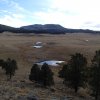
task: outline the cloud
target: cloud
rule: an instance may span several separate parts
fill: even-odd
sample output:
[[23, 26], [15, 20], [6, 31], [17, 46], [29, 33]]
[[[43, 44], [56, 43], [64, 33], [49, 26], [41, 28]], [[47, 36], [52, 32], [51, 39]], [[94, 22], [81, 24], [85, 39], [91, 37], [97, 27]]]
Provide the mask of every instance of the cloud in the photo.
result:
[[84, 29], [87, 29], [88, 26], [88, 29], [99, 30], [100, 32], [100, 24], [99, 24], [96, 22], [88, 22], [84, 23], [81, 27]]
[[21, 11], [25, 11], [25, 9], [19, 5], [20, 4], [12, 0], [1, 0], [1, 4], [2, 2], [5, 6], [6, 10], [9, 10], [13, 12], [13, 11], [16, 12]]
[[14, 8], [15, 11], [16, 9], [16, 13], [18, 11], [22, 11], [22, 12], [26, 10], [17, 3], [11, 0], [10, 0], [9, 5], [10, 7]]
[[21, 19], [25, 17], [23, 14], [13, 14], [11, 15], [15, 18]]
[[25, 25], [30, 23], [23, 21], [25, 20], [19, 19], [19, 16], [14, 16], [14, 17], [7, 15], [3, 16], [5, 17], [0, 17], [0, 23], [2, 24], [9, 25], [7, 26], [19, 27]]
[[[49, 0], [52, 2], [49, 2], [48, 7], [46, 11], [39, 11], [34, 13], [35, 18], [38, 20], [40, 21], [38, 22], [45, 23], [57, 23], [69, 28], [84, 28], [89, 29], [87, 28], [93, 29], [100, 30], [99, 27], [97, 27], [100, 22], [99, 20], [100, 16], [100, 6], [99, 8], [100, 1], [98, 0], [91, 0], [93, 1], [89, 0]], [[86, 24], [86, 22], [91, 22], [90, 24]]]
[[8, 10], [0, 9], [0, 15], [1, 13], [0, 18], [0, 24], [4, 24], [9, 26], [18, 27], [29, 24], [29, 22], [27, 21], [25, 21], [25, 19], [27, 15], [28, 11], [26, 10], [22, 7], [16, 2], [15, 2], [12, 0], [2, 0], [3, 4], [4, 2], [6, 6], [7, 5]]
[[39, 23], [45, 24], [49, 23], [48, 24], [50, 23], [55, 24], [60, 24], [66, 27], [71, 28], [79, 28], [82, 23], [83, 22], [79, 16], [77, 16], [77, 14], [72, 13], [74, 12], [67, 11], [67, 10], [63, 12], [58, 10], [56, 10], [53, 8], [51, 9], [46, 10], [48, 11], [40, 11], [33, 13], [33, 15], [35, 18], [35, 19], [39, 21]]
[[39, 24], [40, 23], [44, 24], [49, 23], [60, 24], [66, 27], [71, 28], [90, 28], [94, 29], [97, 27], [90, 27], [90, 26], [88, 23], [87, 25], [84, 23], [89, 22], [95, 22], [96, 24], [100, 23], [99, 21], [98, 21], [100, 17], [100, 12], [99, 14], [100, 10], [99, 5], [100, 4], [99, 0], [83, 0], [85, 1], [79, 0], [49, 0], [49, 3], [47, 5], [48, 7], [43, 11], [39, 11], [33, 12], [33, 19], [37, 20]]
[[[99, 24], [100, 22], [99, 20], [100, 16], [100, 10], [99, 3], [100, 5], [100, 0], [44, 0], [44, 2], [43, 2], [39, 0], [35, 1], [33, 0], [29, 0], [28, 4], [31, 2], [31, 7], [26, 3], [26, 5], [24, 4], [22, 4], [26, 6], [23, 7], [20, 3], [21, 2], [16, 2], [13, 0], [0, 0], [0, 4], [1, 2], [5, 3], [5, 6], [7, 10], [3, 9], [0, 9], [0, 23], [5, 24], [12, 26], [18, 27], [23, 25], [36, 24], [48, 24], [46, 23], [60, 24], [66, 27], [71, 28], [84, 28], [89, 29], [87, 28], [93, 29], [100, 30]], [[15, 1], [20, 1], [18, 0], [17, 0]], [[33, 2], [33, 6], [32, 5]], [[31, 8], [32, 6], [33, 8]]]
[[63, 11], [67, 11], [65, 10], [72, 12], [79, 13], [77, 14], [89, 13], [93, 13], [91, 14], [96, 13], [98, 12], [96, 11], [100, 11], [100, 6], [99, 8], [100, 1], [98, 0], [51, 0], [51, 2], [50, 7], [54, 9], [57, 9]]
[[3, 2], [8, 3], [8, 0], [0, 0], [1, 4]]

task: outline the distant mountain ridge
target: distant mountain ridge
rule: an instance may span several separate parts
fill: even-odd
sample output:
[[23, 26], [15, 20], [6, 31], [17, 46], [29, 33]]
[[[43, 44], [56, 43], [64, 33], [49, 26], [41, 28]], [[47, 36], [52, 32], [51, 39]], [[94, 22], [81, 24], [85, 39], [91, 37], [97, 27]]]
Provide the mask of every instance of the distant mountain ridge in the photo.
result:
[[43, 25], [39, 24], [33, 24], [35, 25], [23, 26], [21, 28], [33, 30], [42, 29], [42, 30], [49, 29], [63, 29], [65, 28], [60, 25], [56, 24], [47, 24]]
[[16, 28], [5, 25], [0, 24], [0, 32], [9, 31], [17, 29]]
[[100, 35], [100, 31], [95, 31], [87, 29], [86, 30], [84, 29], [73, 29], [65, 28], [62, 26], [58, 24], [47, 24], [43, 25], [41, 24], [37, 24], [25, 26], [19, 27], [21, 28], [16, 28], [4, 25], [0, 24], [0, 33], [7, 31], [9, 32], [20, 33], [30, 33], [43, 34], [41, 33], [50, 34], [58, 34], [73, 33], [99, 33]]
[[66, 32], [66, 28], [62, 27], [61, 25], [55, 24], [47, 24], [43, 25], [39, 24], [33, 24], [35, 25], [24, 26], [20, 28], [22, 29], [29, 30], [41, 33], [41, 32], [44, 33], [65, 33]]

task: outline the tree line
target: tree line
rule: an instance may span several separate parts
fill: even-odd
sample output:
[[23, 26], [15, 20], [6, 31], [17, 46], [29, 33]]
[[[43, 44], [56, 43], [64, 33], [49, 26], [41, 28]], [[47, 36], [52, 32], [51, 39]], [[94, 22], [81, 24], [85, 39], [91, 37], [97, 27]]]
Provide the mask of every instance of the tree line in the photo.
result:
[[[80, 87], [84, 87], [88, 85], [92, 91], [92, 96], [96, 97], [95, 98], [95, 100], [100, 100], [100, 50], [99, 50], [97, 51], [96, 51], [94, 56], [92, 60], [91, 61], [91, 65], [89, 66], [87, 65], [87, 61], [86, 57], [83, 56], [83, 54], [77, 53], [73, 55], [71, 55], [71, 57], [69, 61], [68, 60], [67, 64], [64, 64], [62, 68], [59, 72], [59, 74], [58, 72], [59, 77], [63, 79], [63, 84], [68, 87], [74, 89], [74, 90], [77, 94], [77, 90], [78, 91]], [[49, 86], [54, 85], [53, 73], [51, 69], [49, 68], [48, 64], [44, 63], [41, 68], [36, 64], [33, 65], [31, 69], [31, 71], [29, 76], [29, 80], [37, 82], [43, 85], [44, 86]]]

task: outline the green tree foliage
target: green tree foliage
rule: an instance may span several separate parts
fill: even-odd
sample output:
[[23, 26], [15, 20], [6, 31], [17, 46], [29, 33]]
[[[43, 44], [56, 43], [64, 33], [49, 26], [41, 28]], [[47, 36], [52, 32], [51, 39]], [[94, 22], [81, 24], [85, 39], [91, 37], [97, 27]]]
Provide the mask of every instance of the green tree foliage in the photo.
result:
[[29, 80], [33, 82], [34, 81], [39, 82], [40, 80], [40, 69], [37, 64], [34, 64], [31, 69], [30, 75], [29, 76]]
[[68, 64], [63, 66], [62, 70], [59, 72], [59, 76], [63, 78], [64, 78], [64, 83], [75, 90], [75, 92], [77, 92], [80, 86], [84, 86], [86, 79], [86, 75], [85, 71], [86, 71], [87, 60], [82, 54], [78, 53], [76, 53], [76, 54], [71, 56], [71, 58], [68, 62]]
[[14, 77], [15, 71], [17, 68], [17, 64], [15, 60], [10, 60], [12, 59], [8, 58], [4, 65], [4, 66], [6, 73], [7, 76], [9, 80], [12, 78], [13, 75]]
[[90, 79], [89, 83], [93, 92], [93, 96], [95, 97], [95, 100], [100, 100], [100, 50], [96, 51], [96, 53], [94, 57], [93, 58], [90, 70]]
[[41, 68], [41, 81], [42, 79], [43, 86], [49, 86], [54, 85], [53, 74], [53, 73], [49, 67], [48, 64], [44, 63]]

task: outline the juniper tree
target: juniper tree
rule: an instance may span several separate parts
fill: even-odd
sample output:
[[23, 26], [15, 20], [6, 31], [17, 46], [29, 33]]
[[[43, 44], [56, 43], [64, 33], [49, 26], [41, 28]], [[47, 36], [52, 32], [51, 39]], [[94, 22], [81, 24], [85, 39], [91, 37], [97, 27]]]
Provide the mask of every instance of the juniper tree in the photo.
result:
[[65, 78], [65, 76], [68, 70], [68, 65], [66, 64], [64, 64], [62, 68], [59, 72], [60, 73], [58, 73], [60, 78]]
[[0, 65], [2, 68], [4, 61], [3, 59], [0, 59]]
[[98, 50], [97, 52], [96, 50], [95, 56], [93, 58], [90, 70], [90, 79], [89, 83], [91, 87], [93, 94], [93, 95], [95, 98], [95, 100], [100, 100], [100, 50]]
[[49, 86], [54, 85], [53, 73], [49, 67], [48, 64], [44, 63], [41, 68], [41, 80], [43, 84], [43, 86]]
[[12, 78], [13, 75], [14, 77], [15, 71], [17, 68], [17, 64], [15, 60], [11, 60], [9, 57], [5, 63], [5, 67], [6, 75], [8, 76], [9, 80]]
[[34, 64], [31, 69], [30, 75], [29, 76], [29, 80], [33, 82], [33, 81], [38, 82], [40, 81], [40, 69], [37, 64]]
[[75, 90], [76, 93], [81, 85], [82, 86], [83, 86], [86, 80], [85, 70], [86, 68], [87, 61], [85, 57], [81, 54], [80, 53], [76, 53], [76, 54], [71, 56], [71, 58], [66, 65], [64, 65], [62, 70], [59, 72], [59, 76], [63, 78], [64, 78], [64, 83]]

